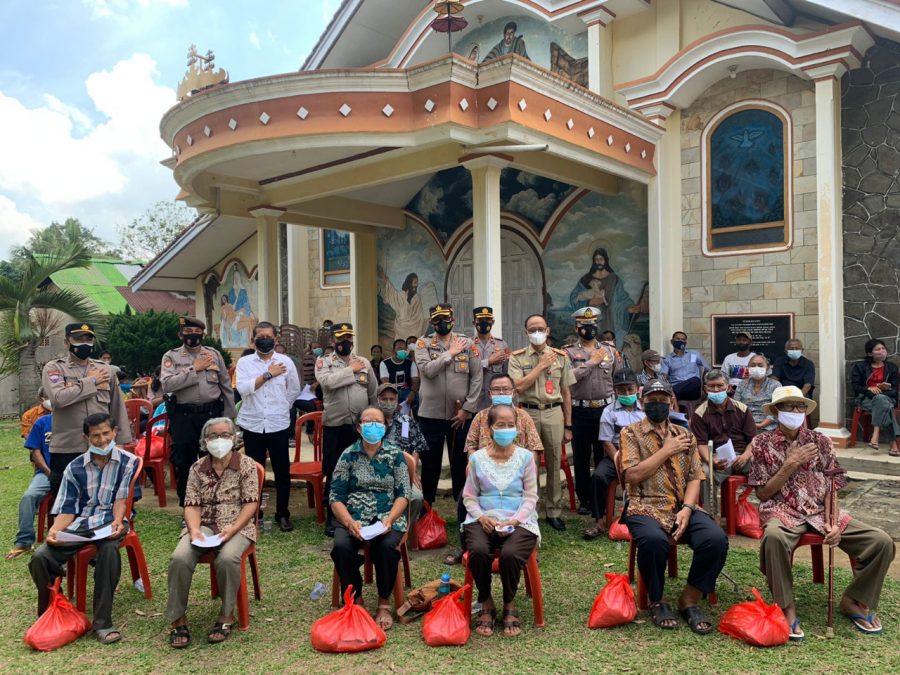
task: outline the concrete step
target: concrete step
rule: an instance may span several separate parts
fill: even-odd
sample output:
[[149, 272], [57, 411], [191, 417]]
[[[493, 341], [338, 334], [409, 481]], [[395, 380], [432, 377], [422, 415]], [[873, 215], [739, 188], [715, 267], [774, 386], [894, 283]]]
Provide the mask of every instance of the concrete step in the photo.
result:
[[883, 443], [878, 450], [874, 450], [864, 443], [859, 442], [855, 448], [836, 448], [836, 455], [841, 465], [851, 473], [867, 474], [876, 476], [880, 478], [900, 478], [900, 457], [891, 457], [888, 453], [889, 447]]

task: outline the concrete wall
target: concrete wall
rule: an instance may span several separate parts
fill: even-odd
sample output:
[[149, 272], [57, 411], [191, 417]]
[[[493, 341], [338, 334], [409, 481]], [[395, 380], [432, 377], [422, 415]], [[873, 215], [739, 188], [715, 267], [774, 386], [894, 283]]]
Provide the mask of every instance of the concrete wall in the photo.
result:
[[350, 320], [351, 300], [351, 290], [349, 286], [341, 287], [323, 287], [322, 282], [319, 243], [320, 232], [318, 228], [307, 227], [308, 237], [309, 310], [312, 327], [320, 327], [324, 319], [330, 319], [336, 323]]
[[[758, 70], [739, 73], [735, 79], [725, 78], [712, 87], [681, 114], [682, 170], [683, 294], [685, 326], [690, 346], [701, 351], [705, 358], [711, 357], [711, 314], [725, 314], [789, 312], [794, 313], [794, 332], [804, 343], [807, 356], [815, 361], [818, 355], [816, 235], [815, 105], [813, 84], [779, 71]], [[713, 115], [728, 105], [746, 99], [759, 99], [777, 103], [791, 113], [793, 135], [793, 245], [788, 251], [708, 257], [702, 254], [701, 210], [702, 204], [700, 147], [702, 130]]]

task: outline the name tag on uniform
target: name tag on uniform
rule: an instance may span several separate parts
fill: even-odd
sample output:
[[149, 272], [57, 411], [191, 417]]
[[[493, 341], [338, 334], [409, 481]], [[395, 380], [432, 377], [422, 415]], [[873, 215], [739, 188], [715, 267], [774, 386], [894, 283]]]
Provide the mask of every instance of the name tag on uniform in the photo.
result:
[[692, 353], [691, 355], [690, 353], [690, 361], [692, 364], [696, 363], [696, 355]]
[[402, 438], [407, 439], [408, 439], [409, 435], [409, 422], [407, 421], [403, 421], [402, 423], [401, 434]]
[[361, 372], [357, 374], [356, 382], [359, 384], [366, 384], [367, 380], [367, 374], [363, 371], [361, 371]]

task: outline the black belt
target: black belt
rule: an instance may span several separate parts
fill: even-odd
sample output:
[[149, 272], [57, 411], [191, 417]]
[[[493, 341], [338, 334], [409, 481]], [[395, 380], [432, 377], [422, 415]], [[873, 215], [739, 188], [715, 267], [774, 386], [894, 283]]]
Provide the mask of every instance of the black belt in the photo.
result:
[[542, 410], [551, 409], [562, 405], [562, 402], [554, 402], [556, 403], [538, 404], [521, 403], [521, 407], [528, 409], [533, 409]]
[[593, 400], [573, 400], [572, 402], [573, 408], [577, 407], [588, 408], [600, 408], [609, 405], [615, 397], [610, 396], [605, 399]]
[[183, 413], [191, 413], [196, 414], [220, 411], [224, 410], [224, 405], [221, 399], [213, 402], [205, 404], [195, 404], [167, 403], [167, 412], [171, 409], [172, 412]]

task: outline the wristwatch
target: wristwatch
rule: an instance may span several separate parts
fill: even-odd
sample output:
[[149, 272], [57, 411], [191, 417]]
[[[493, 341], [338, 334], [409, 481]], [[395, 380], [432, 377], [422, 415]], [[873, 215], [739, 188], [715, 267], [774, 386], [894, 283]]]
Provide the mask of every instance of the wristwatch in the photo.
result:
[[268, 371], [266, 371], [263, 375], [263, 377], [264, 381], [268, 381], [272, 379], [273, 377], [272, 373]]
[[568, 431], [572, 431], [573, 430], [573, 426], [571, 425], [566, 425], [565, 424], [564, 429]]
[[698, 506], [694, 504], [690, 504], [684, 503], [683, 505], [682, 503], [682, 508], [686, 508], [685, 507], [689, 509], [693, 512], [695, 512], [699, 510]]

